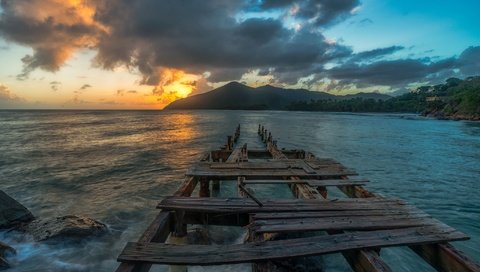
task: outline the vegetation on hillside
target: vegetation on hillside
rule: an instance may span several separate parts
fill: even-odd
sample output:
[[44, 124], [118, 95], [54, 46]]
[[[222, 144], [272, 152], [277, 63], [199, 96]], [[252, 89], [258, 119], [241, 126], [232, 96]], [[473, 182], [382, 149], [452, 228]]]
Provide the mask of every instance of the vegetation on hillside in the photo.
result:
[[386, 100], [367, 99], [357, 98], [346, 100], [314, 100], [290, 103], [288, 110], [316, 111], [360, 112], [395, 112], [420, 113], [438, 118], [467, 119], [480, 120], [480, 76], [475, 77], [470, 77], [463, 80], [456, 78], [449, 78], [446, 83], [432, 86], [423, 86], [414, 91]]

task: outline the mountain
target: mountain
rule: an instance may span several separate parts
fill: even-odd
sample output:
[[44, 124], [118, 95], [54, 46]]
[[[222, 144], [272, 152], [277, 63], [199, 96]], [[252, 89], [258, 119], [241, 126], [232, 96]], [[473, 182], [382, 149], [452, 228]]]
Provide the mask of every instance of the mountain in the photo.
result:
[[362, 93], [355, 95], [337, 96], [323, 92], [319, 92], [309, 91], [305, 89], [286, 89], [267, 85], [255, 88], [250, 87], [237, 82], [230, 82], [230, 83], [206, 93], [196, 95], [175, 101], [168, 105], [165, 109], [221, 109], [244, 110], [286, 110], [293, 102], [317, 100], [336, 100], [349, 99], [361, 97], [385, 100], [391, 97], [387, 95], [374, 93]]

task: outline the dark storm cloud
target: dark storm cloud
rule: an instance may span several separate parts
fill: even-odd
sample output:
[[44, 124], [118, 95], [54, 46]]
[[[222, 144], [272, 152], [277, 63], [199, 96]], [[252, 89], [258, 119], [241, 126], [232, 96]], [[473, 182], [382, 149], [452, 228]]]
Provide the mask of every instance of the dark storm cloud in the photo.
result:
[[[458, 58], [450, 58], [435, 60], [429, 58], [415, 59], [381, 60], [365, 64], [356, 63], [356, 61], [367, 60], [384, 54], [382, 53], [390, 54], [403, 49], [400, 47], [392, 47], [359, 53], [353, 56], [352, 59], [344, 64], [322, 72], [323, 76], [338, 80], [338, 85], [355, 84], [362, 87], [380, 85], [396, 87], [401, 87], [412, 82], [428, 81], [435, 82], [442, 81], [446, 78], [454, 76], [463, 77], [477, 75], [480, 71], [480, 46], [475, 47], [470, 47], [463, 51]], [[460, 73], [455, 73], [456, 69]]]
[[359, 6], [360, 1], [356, 0], [308, 0], [304, 1], [284, 0], [263, 0], [260, 5], [261, 8], [266, 9], [295, 8], [296, 5], [299, 9], [294, 15], [299, 18], [312, 21], [317, 26], [324, 26], [338, 21], [349, 15], [353, 9]]
[[459, 57], [457, 63], [457, 65], [462, 74], [466, 76], [470, 76], [477, 75], [480, 73], [480, 46], [476, 46], [478, 47], [470, 47], [465, 50]]
[[272, 19], [264, 19], [252, 18], [254, 19], [249, 19], [243, 22], [237, 27], [236, 32], [241, 38], [251, 39], [254, 44], [264, 44], [270, 42], [278, 36], [283, 36], [289, 33], [282, 33], [285, 29], [280, 21]]
[[[324, 35], [306, 28], [299, 31], [285, 28], [280, 19], [251, 18], [240, 22], [232, 16], [245, 8], [245, 1], [161, 1], [145, 0], [136, 2], [126, 1], [106, 1], [108, 4], [97, 10], [97, 19], [104, 25], [110, 26], [110, 34], [102, 37], [98, 46], [97, 64], [104, 68], [111, 69], [119, 65], [125, 65], [138, 68], [143, 75], [142, 84], [156, 85], [161, 80], [158, 67], [171, 67], [193, 73], [211, 72], [210, 81], [223, 81], [239, 79], [241, 75], [252, 69], [265, 69], [271, 67], [283, 67], [289, 70], [312, 70], [312, 67], [331, 59], [340, 51], [345, 51], [343, 46], [326, 43]], [[336, 7], [333, 3], [325, 1], [332, 11]]]
[[355, 62], [370, 61], [378, 59], [392, 54], [396, 52], [404, 49], [404, 47], [400, 46], [390, 46], [392, 47], [381, 48], [365, 51], [355, 54], [352, 55], [351, 59], [348, 60], [351, 62]]
[[[328, 42], [321, 31], [350, 15], [361, 3], [357, 0], [310, 0], [304, 1], [282, 0], [215, 0], [203, 1], [167, 0], [163, 1], [153, 0], [85, 0], [80, 6], [61, 0], [0, 0], [2, 12], [0, 16], [0, 35], [7, 40], [31, 47], [35, 53], [23, 57], [24, 69], [19, 78], [24, 79], [35, 69], [57, 71], [79, 48], [89, 48], [96, 50], [95, 65], [105, 69], [113, 69], [122, 65], [138, 71], [143, 75], [139, 83], [155, 86], [168, 83], [163, 72], [175, 69], [199, 75], [208, 71], [211, 75], [206, 79], [211, 82], [238, 80], [247, 72], [257, 70], [259, 75], [272, 75], [278, 83], [295, 84], [299, 79], [313, 74], [315, 79], [330, 78], [342, 84], [377, 85], [395, 86], [451, 73], [451, 69], [458, 69], [465, 74], [478, 73], [480, 49], [476, 47], [469, 48], [456, 59], [448, 59], [436, 61], [425, 59], [413, 59], [390, 60], [393, 54], [405, 48], [394, 46], [356, 53], [349, 47], [338, 43]], [[270, 14], [279, 14], [278, 18], [265, 18], [237, 17], [243, 11], [265, 11]], [[303, 23], [301, 28], [293, 29], [285, 27], [284, 19], [289, 16]], [[325, 64], [337, 64], [334, 68], [326, 69]]]
[[391, 86], [398, 87], [409, 83], [416, 82], [429, 78], [435, 78], [436, 75], [445, 71], [451, 71], [456, 65], [456, 60], [452, 58], [432, 63], [426, 63], [416, 59], [407, 59], [383, 61], [379, 61], [364, 65], [352, 63], [348, 63], [325, 71], [328, 77], [338, 80], [340, 84], [355, 84], [362, 87], [378, 85]]

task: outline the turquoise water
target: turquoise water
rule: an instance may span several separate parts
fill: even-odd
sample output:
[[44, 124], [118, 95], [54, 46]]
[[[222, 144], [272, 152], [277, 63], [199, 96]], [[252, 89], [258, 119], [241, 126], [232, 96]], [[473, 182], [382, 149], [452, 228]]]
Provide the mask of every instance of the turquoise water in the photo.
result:
[[[155, 206], [162, 198], [175, 190], [182, 179], [186, 169], [207, 150], [218, 148], [234, 130], [238, 123], [242, 126], [241, 143], [248, 142], [250, 147], [260, 147], [256, 133], [258, 124], [262, 123], [271, 130], [280, 147], [306, 149], [321, 157], [333, 157], [371, 181], [366, 189], [388, 196], [398, 196], [417, 206], [446, 223], [468, 234], [473, 239], [454, 244], [475, 259], [480, 261], [480, 123], [430, 120], [409, 115], [355, 114], [249, 111], [187, 111], [183, 112], [131, 111], [2, 111], [0, 117], [0, 188], [24, 204], [38, 217], [72, 214], [79, 214], [92, 217], [109, 225], [111, 232], [107, 235], [77, 244], [66, 242], [62, 244], [35, 244], [28, 238], [13, 232], [0, 232], [0, 239], [16, 247], [19, 253], [12, 261], [15, 265], [14, 271], [112, 271], [117, 265], [115, 259], [127, 241], [136, 240], [156, 214]], [[382, 256], [395, 271], [427, 271], [431, 270], [417, 256], [405, 248], [382, 250]], [[321, 258], [326, 271], [349, 271], [341, 256], [330, 255]], [[229, 270], [244, 271], [245, 266], [230, 266], [216, 269], [216, 271]], [[210, 271], [210, 268], [197, 268], [192, 271]], [[167, 271], [166, 267], [157, 267], [157, 271]]]

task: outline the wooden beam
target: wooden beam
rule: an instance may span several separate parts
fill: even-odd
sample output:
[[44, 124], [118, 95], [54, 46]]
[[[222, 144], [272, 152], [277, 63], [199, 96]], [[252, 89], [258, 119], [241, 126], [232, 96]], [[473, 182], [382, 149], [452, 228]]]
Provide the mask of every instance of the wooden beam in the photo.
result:
[[333, 179], [322, 180], [312, 179], [287, 179], [289, 180], [281, 179], [277, 180], [245, 180], [244, 183], [245, 184], [292, 184], [296, 183], [307, 184], [313, 187], [320, 186], [337, 186], [358, 185], [362, 185], [368, 182], [367, 180]]
[[360, 186], [339, 186], [338, 188], [345, 194], [349, 197], [352, 198], [364, 198], [375, 197], [376, 195], [372, 193]]
[[192, 265], [217, 265], [276, 260], [310, 256], [341, 252], [346, 250], [408, 245], [417, 244], [439, 242], [447, 240], [459, 240], [464, 239], [464, 235], [451, 228], [440, 230], [433, 230], [427, 227], [420, 228], [407, 228], [403, 229], [374, 231], [355, 233], [356, 232], [293, 239], [269, 241], [229, 245], [175, 245], [155, 243], [144, 244], [140, 243], [128, 243], [118, 258], [119, 261], [145, 262], [159, 264]]
[[408, 215], [428, 215], [420, 210], [363, 210], [365, 211], [358, 210], [352, 211], [346, 210], [344, 211], [332, 211], [310, 212], [292, 212], [270, 213], [263, 213], [251, 214], [252, 219], [257, 220], [282, 219], [312, 218], [337, 217], [353, 217], [376, 216], [391, 216]]
[[247, 196], [251, 199], [253, 200], [257, 203], [259, 207], [261, 207], [263, 206], [262, 202], [255, 197], [242, 183], [239, 183], [238, 186], [241, 191]]
[[239, 168], [235, 169], [223, 168], [212, 168], [208, 165], [204, 166], [199, 166], [189, 169], [186, 174], [188, 176], [204, 177], [212, 179], [213, 178], [217, 178], [223, 180], [236, 180], [238, 176], [244, 176], [248, 179], [280, 179], [284, 177], [294, 177], [316, 179], [320, 179], [339, 178], [343, 176], [354, 175], [358, 173], [335, 170], [318, 170], [314, 173], [307, 173], [302, 169], [291, 168], [279, 169], [257, 169]]
[[350, 217], [333, 217], [311, 218], [289, 219], [278, 219], [256, 220], [248, 227], [254, 232], [259, 233], [299, 233], [309, 231], [338, 231], [353, 230], [357, 231], [389, 229], [395, 229], [409, 227], [429, 226], [441, 228], [445, 225], [433, 219], [429, 216], [417, 214], [413, 215], [407, 214], [405, 215], [379, 216]]
[[424, 245], [410, 246], [410, 248], [429, 263], [433, 267], [439, 271], [443, 271], [468, 272], [480, 272], [480, 265], [476, 262], [468, 257], [462, 252], [456, 249], [449, 243], [445, 243], [443, 244], [436, 244]]

